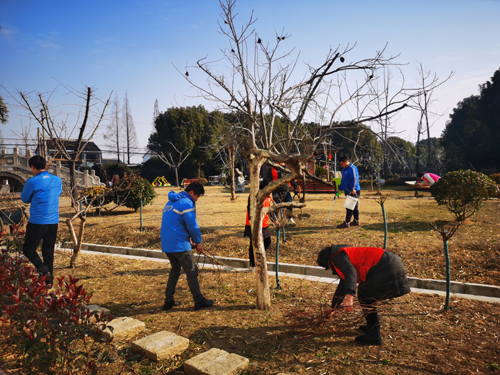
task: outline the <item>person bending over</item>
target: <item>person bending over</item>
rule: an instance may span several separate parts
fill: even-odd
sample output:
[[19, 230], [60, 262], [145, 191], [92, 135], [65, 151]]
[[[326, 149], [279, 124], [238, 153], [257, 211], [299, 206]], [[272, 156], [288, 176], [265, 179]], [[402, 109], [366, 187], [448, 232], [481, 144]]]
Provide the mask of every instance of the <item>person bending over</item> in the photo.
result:
[[335, 309], [343, 306], [345, 311], [353, 311], [353, 301], [356, 290], [356, 284], [359, 284], [357, 288], [359, 302], [364, 312], [367, 324], [359, 327], [364, 334], [355, 338], [356, 343], [364, 345], [381, 345], [382, 341], [381, 336], [379, 319], [376, 306], [378, 302], [402, 296], [410, 292], [410, 287], [402, 261], [398, 256], [390, 251], [373, 247], [352, 247], [348, 245], [332, 245], [321, 250], [318, 255], [317, 264], [340, 277], [340, 281], [333, 298], [331, 307]]

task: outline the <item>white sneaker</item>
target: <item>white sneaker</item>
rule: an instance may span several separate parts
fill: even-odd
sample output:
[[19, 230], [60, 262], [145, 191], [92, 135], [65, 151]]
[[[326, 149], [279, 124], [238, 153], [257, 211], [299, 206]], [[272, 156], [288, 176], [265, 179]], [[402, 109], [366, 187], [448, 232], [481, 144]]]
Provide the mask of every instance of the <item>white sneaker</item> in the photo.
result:
[[288, 218], [289, 223], [293, 225], [296, 225], [296, 223], [293, 218], [289, 217], [291, 218]]

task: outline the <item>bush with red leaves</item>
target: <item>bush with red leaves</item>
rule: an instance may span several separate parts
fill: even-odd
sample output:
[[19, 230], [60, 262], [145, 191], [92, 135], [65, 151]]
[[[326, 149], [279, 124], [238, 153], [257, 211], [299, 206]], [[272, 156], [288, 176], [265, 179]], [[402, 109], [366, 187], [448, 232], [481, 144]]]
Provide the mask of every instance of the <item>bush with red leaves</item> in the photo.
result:
[[13, 351], [18, 354], [24, 368], [29, 369], [29, 373], [42, 373], [47, 374], [84, 372], [92, 374], [97, 372], [97, 363], [106, 361], [106, 351], [102, 352], [102, 346], [93, 329], [96, 325], [104, 325], [110, 318], [102, 314], [92, 317], [87, 307], [91, 297], [81, 285], [77, 285], [79, 280], [70, 276], [68, 281], [63, 277], [57, 279], [61, 292], [47, 290], [45, 277], [41, 277], [25, 258], [17, 254], [10, 254], [7, 249], [2, 249], [0, 255], [0, 320], [7, 323], [7, 332]]

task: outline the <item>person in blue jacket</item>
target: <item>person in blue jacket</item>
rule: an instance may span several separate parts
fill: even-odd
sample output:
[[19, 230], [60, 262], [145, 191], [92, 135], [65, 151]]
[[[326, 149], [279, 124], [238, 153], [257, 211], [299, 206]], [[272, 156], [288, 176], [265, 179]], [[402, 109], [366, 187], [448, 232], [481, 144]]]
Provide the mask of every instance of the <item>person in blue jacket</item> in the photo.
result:
[[[34, 176], [26, 181], [21, 194], [21, 200], [25, 203], [30, 203], [30, 217], [26, 228], [25, 241], [23, 247], [23, 253], [36, 268], [41, 275], [45, 277], [46, 285], [51, 288], [53, 281], [53, 273], [54, 251], [59, 221], [59, 197], [62, 192], [62, 182], [60, 178], [49, 173], [47, 170], [46, 160], [40, 156], [34, 156], [29, 159], [29, 165]], [[42, 242], [42, 252], [43, 262], [36, 250], [41, 240]]]
[[[355, 198], [359, 198], [360, 196], [359, 173], [357, 167], [352, 164], [349, 159], [345, 156], [341, 156], [339, 159], [339, 163], [343, 169], [341, 182], [339, 186], [339, 190], [344, 192], [346, 196], [351, 196]], [[346, 214], [345, 221], [337, 226], [337, 228], [348, 228], [351, 226], [360, 226], [359, 218], [359, 214], [358, 205], [357, 203], [354, 210], [346, 209]], [[354, 215], [354, 219], [352, 223], [350, 223], [351, 219]]]
[[203, 246], [200, 229], [197, 222], [195, 203], [204, 193], [204, 188], [199, 182], [193, 182], [187, 186], [185, 190], [178, 193], [172, 191], [168, 194], [169, 202], [164, 206], [161, 228], [161, 240], [162, 252], [166, 253], [171, 265], [171, 269], [165, 292], [165, 299], [163, 310], [167, 311], [181, 303], [174, 299], [175, 290], [180, 274], [182, 268], [186, 274], [189, 288], [195, 303], [195, 310], [199, 310], [213, 305], [213, 300], [209, 300], [205, 299], [200, 290], [198, 279], [198, 269], [192, 249], [194, 245], [198, 253], [203, 253]]

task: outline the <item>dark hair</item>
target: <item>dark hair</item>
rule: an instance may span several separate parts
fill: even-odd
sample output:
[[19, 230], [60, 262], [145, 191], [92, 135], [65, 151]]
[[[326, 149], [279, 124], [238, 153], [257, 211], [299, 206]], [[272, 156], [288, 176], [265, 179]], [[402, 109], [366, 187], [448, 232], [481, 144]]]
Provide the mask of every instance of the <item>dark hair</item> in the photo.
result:
[[205, 192], [205, 190], [202, 184], [198, 182], [191, 182], [185, 189], [185, 191], [188, 192], [193, 191], [194, 194], [200, 196], [202, 196]]
[[350, 246], [346, 244], [342, 244], [340, 245], [333, 245], [324, 248], [318, 253], [317, 264], [327, 270], [330, 268], [330, 262], [333, 256], [339, 252], [342, 249]]
[[45, 170], [46, 168], [46, 160], [42, 157], [38, 155], [35, 155], [29, 159], [29, 164], [30, 168], [32, 165], [35, 169], [40, 170]]
[[266, 179], [262, 179], [264, 180], [260, 181], [259, 186], [259, 190], [261, 190], [265, 188], [269, 183], [270, 182]]
[[349, 161], [349, 158], [347, 156], [343, 155], [341, 157], [340, 155], [339, 162], [345, 162]]
[[325, 270], [328, 270], [331, 257], [331, 247], [326, 247], [321, 250], [318, 254], [317, 262], [318, 266], [325, 268]]

